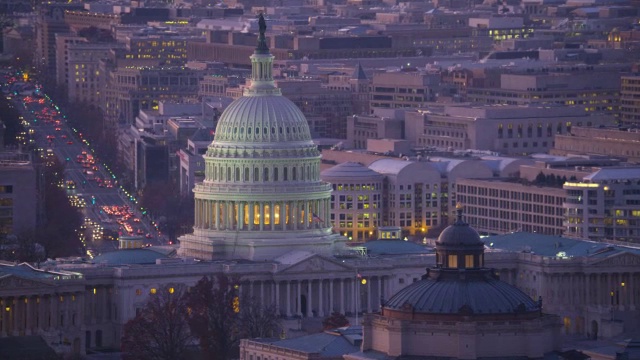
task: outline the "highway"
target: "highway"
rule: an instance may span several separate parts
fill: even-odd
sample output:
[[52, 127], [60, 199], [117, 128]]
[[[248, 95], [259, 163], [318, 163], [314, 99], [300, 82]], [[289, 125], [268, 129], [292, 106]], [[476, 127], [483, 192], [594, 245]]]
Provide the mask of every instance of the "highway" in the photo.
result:
[[117, 249], [117, 241], [103, 240], [103, 229], [113, 230], [124, 236], [137, 235], [146, 237], [147, 245], [163, 245], [167, 241], [157, 230], [154, 224], [142, 214], [134, 199], [119, 186], [117, 180], [99, 160], [99, 155], [92, 150], [88, 141], [83, 136], [68, 125], [65, 118], [47, 98], [17, 95], [11, 97], [15, 104], [34, 131], [33, 136], [37, 148], [42, 149], [41, 154], [44, 158], [54, 156], [65, 165], [65, 187], [72, 204], [81, 208], [84, 217], [87, 237], [83, 240], [90, 256]]

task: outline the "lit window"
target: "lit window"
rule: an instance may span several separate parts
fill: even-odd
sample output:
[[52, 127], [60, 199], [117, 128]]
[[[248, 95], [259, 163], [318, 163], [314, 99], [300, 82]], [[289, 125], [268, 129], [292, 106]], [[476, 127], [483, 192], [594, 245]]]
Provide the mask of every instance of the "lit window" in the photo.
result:
[[172, 286], [171, 288], [168, 289], [170, 290], [168, 290], [170, 294], [172, 294], [176, 291], [175, 290]]
[[93, 288], [93, 294], [96, 295], [97, 293], [97, 289], [95, 288]]
[[473, 255], [465, 255], [465, 268], [474, 268], [474, 260]]
[[151, 288], [150, 290], [150, 294], [156, 294], [157, 290], [155, 288]]
[[448, 267], [451, 268], [458, 268], [458, 260], [457, 255], [448, 255]]
[[142, 293], [141, 289], [136, 289], [136, 295], [138, 295], [138, 296], [142, 294]]

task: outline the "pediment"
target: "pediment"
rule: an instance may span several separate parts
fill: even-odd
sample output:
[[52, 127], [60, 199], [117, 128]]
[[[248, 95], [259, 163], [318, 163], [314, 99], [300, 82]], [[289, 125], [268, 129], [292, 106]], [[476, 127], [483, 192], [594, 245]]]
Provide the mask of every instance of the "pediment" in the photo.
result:
[[279, 272], [279, 273], [283, 274], [306, 273], [333, 272], [350, 271], [350, 268], [320, 255], [313, 255], [313, 256], [291, 265]]
[[0, 278], [0, 289], [9, 290], [14, 290], [27, 289], [31, 290], [39, 288], [48, 287], [52, 287], [53, 285], [45, 282], [24, 278], [18, 276], [12, 275], [6, 275], [1, 277]]
[[592, 263], [592, 266], [602, 267], [625, 266], [636, 266], [640, 265], [640, 255], [635, 254], [627, 252], [623, 252]]

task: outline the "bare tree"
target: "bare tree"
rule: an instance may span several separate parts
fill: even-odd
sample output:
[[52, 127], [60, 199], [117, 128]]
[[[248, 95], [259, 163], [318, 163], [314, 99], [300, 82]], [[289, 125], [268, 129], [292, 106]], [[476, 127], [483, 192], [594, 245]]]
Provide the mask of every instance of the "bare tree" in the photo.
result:
[[275, 306], [263, 306], [261, 299], [240, 295], [238, 281], [225, 275], [218, 275], [215, 279], [203, 278], [198, 283], [189, 293], [190, 323], [193, 334], [199, 338], [203, 357], [207, 359], [224, 359], [237, 358], [239, 351], [239, 343], [241, 338], [270, 337], [276, 336], [281, 328]]
[[187, 295], [183, 286], [166, 286], [151, 294], [146, 305], [136, 317], [125, 324], [124, 333], [121, 344], [124, 360], [179, 360], [186, 359], [188, 355], [188, 349], [193, 340], [187, 320]]
[[264, 338], [277, 336], [282, 327], [278, 317], [275, 304], [267, 305], [263, 305], [263, 301], [255, 297], [250, 297], [246, 296], [241, 299], [239, 305], [239, 320], [243, 335], [247, 338]]

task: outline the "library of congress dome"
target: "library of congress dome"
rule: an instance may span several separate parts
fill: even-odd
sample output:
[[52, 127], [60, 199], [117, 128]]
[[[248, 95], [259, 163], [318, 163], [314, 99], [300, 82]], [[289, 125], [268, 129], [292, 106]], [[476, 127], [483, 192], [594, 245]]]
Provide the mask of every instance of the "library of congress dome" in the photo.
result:
[[558, 316], [543, 313], [541, 298], [535, 301], [516, 287], [498, 279], [493, 270], [484, 267], [484, 244], [475, 230], [462, 220], [462, 209], [458, 209], [458, 220], [443, 231], [436, 242], [436, 266], [427, 270], [426, 276], [399, 291], [383, 304], [380, 314], [366, 314], [363, 326], [363, 355], [347, 356], [347, 360], [368, 358], [367, 352], [381, 352], [389, 356], [408, 356], [461, 359], [522, 358], [542, 358], [545, 354], [558, 349], [559, 344], [560, 320]]

